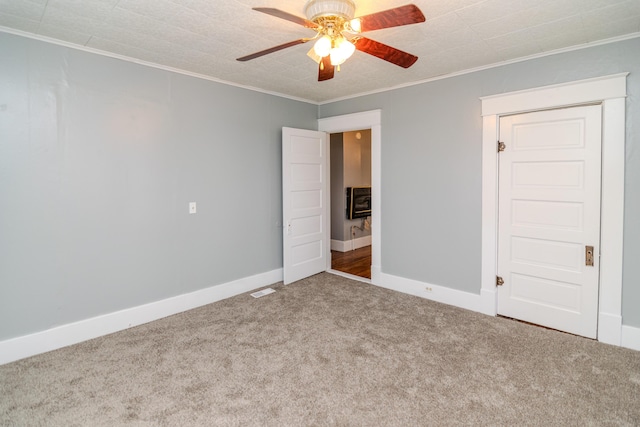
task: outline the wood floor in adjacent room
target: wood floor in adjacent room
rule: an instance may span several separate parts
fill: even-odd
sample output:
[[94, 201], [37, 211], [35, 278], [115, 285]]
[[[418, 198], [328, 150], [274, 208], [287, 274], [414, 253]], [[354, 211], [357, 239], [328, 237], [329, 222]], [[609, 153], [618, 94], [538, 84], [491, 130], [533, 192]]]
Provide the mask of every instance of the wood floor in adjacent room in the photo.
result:
[[366, 278], [371, 278], [371, 245], [354, 250], [345, 252], [331, 251], [332, 257], [332, 269]]

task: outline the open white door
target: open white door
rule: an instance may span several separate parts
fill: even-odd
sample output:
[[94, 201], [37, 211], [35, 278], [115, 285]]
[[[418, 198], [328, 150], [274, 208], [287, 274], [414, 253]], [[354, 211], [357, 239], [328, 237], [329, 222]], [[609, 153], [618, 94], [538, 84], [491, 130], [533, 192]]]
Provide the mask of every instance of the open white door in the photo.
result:
[[328, 269], [330, 260], [329, 231], [329, 186], [327, 133], [321, 132], [283, 127], [282, 151], [283, 155], [283, 259], [284, 283], [288, 284]]

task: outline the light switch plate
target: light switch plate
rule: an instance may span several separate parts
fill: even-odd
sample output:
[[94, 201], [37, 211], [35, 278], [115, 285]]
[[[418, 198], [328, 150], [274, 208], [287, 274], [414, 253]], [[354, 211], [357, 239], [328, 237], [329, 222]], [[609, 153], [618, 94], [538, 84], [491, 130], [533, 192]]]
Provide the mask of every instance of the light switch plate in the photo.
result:
[[196, 202], [190, 202], [189, 205], [189, 213], [191, 214], [195, 214], [197, 210], [196, 209]]

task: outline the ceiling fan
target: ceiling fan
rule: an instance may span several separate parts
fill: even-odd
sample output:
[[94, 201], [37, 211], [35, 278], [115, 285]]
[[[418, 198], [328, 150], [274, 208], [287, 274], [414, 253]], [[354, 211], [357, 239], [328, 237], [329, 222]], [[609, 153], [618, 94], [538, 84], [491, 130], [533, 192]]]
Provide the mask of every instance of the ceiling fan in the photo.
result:
[[334, 71], [352, 55], [356, 49], [407, 69], [416, 62], [418, 57], [395, 48], [359, 35], [364, 32], [424, 22], [426, 18], [417, 6], [410, 4], [360, 17], [355, 18], [355, 4], [353, 0], [308, 0], [304, 9], [307, 19], [274, 8], [258, 7], [253, 9], [300, 25], [315, 30], [316, 36], [308, 38], [303, 38], [266, 49], [237, 59], [239, 61], [247, 61], [284, 49], [311, 41], [316, 40], [313, 48], [307, 54], [319, 64], [318, 82], [334, 78]]

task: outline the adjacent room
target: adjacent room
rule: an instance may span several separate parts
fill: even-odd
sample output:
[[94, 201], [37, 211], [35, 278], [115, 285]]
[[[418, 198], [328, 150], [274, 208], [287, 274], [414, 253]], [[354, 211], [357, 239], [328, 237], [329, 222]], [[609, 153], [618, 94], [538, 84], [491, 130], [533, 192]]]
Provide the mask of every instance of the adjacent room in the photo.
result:
[[640, 425], [640, 80], [640, 3], [634, 0], [513, 1], [509, 0], [354, 1], [350, 0], [86, 0], [9, 0], [0, 2], [0, 425]]
[[331, 244], [331, 265], [332, 269], [354, 276], [371, 279], [371, 234], [371, 129], [364, 129], [330, 135], [329, 148], [330, 152]]

